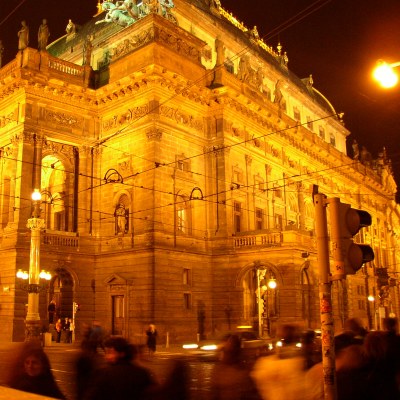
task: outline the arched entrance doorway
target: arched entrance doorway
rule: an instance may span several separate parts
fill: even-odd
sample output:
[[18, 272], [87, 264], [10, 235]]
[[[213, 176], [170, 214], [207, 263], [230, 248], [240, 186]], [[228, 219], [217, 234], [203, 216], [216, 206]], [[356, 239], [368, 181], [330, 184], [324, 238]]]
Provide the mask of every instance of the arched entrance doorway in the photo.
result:
[[242, 277], [243, 295], [243, 309], [244, 321], [258, 331], [259, 336], [268, 337], [275, 337], [277, 321], [279, 316], [279, 283], [277, 273], [274, 267], [268, 264], [264, 264], [260, 262], [249, 265]]
[[73, 279], [70, 273], [64, 268], [60, 267], [54, 271], [54, 276], [51, 283], [50, 288], [50, 299], [55, 301], [56, 307], [56, 318], [73, 318], [73, 292], [74, 284]]

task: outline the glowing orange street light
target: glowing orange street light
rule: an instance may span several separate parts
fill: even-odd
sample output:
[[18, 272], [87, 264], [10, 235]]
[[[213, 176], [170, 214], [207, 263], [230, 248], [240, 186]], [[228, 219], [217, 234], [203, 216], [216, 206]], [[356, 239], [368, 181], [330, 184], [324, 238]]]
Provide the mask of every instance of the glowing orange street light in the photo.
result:
[[394, 70], [394, 68], [400, 66], [400, 62], [389, 64], [381, 60], [379, 60], [376, 67], [373, 71], [373, 78], [384, 88], [388, 89], [393, 87], [397, 85], [399, 78], [397, 74]]

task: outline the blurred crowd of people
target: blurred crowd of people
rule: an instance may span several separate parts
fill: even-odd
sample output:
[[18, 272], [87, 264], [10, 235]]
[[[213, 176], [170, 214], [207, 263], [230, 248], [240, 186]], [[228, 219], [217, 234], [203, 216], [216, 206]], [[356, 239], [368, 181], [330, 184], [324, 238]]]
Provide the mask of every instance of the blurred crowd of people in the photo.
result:
[[[249, 360], [242, 357], [241, 339], [235, 334], [227, 335], [220, 349], [220, 358], [213, 368], [210, 396], [211, 400], [324, 400], [324, 380], [320, 342], [313, 331], [301, 332], [296, 325], [286, 324], [278, 330], [279, 344], [272, 355]], [[107, 336], [99, 323], [95, 322], [85, 330], [81, 344], [81, 350], [75, 361], [76, 391], [75, 400], [189, 400], [190, 367], [184, 358], [179, 357], [172, 359], [168, 375], [161, 384], [149, 366], [155, 351], [157, 332], [153, 324], [145, 332], [147, 345], [136, 346], [121, 336]], [[384, 330], [367, 332], [356, 319], [347, 320], [344, 331], [335, 337], [337, 400], [400, 400], [400, 338], [396, 319], [388, 318], [383, 321]], [[51, 371], [49, 359], [40, 344], [28, 341], [11, 362], [7, 383], [9, 387], [58, 399], [66, 399], [57, 384]]]

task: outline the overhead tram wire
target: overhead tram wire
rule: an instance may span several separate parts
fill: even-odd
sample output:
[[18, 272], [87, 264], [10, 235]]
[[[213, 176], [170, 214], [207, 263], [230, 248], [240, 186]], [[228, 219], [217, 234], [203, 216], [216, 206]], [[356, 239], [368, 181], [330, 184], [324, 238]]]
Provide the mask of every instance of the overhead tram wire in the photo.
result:
[[294, 25], [303, 19], [307, 17], [315, 12], [333, 0], [318, 0], [308, 6], [303, 10], [298, 13], [273, 29], [270, 32], [263, 36], [263, 40], [264, 39], [268, 40], [278, 35], [288, 28]]
[[26, 2], [26, 0], [21, 0], [19, 4], [15, 6], [13, 10], [5, 17], [4, 17], [2, 21], [0, 21], [0, 26], [7, 21], [10, 16], [16, 12], [19, 7], [23, 5], [22, 4]]

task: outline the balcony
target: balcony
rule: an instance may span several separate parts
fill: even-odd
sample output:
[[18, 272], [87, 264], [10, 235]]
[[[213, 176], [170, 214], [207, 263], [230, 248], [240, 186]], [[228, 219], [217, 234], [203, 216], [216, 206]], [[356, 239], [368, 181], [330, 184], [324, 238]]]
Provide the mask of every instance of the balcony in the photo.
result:
[[294, 228], [286, 227], [284, 231], [278, 230], [268, 230], [248, 232], [238, 233], [233, 238], [233, 246], [236, 251], [242, 248], [267, 247], [282, 247], [295, 245], [308, 248], [314, 246], [315, 239], [312, 231], [301, 230]]
[[41, 236], [44, 249], [48, 246], [57, 249], [62, 249], [66, 251], [79, 251], [79, 238], [76, 233], [68, 232], [64, 232], [52, 231], [46, 230]]

